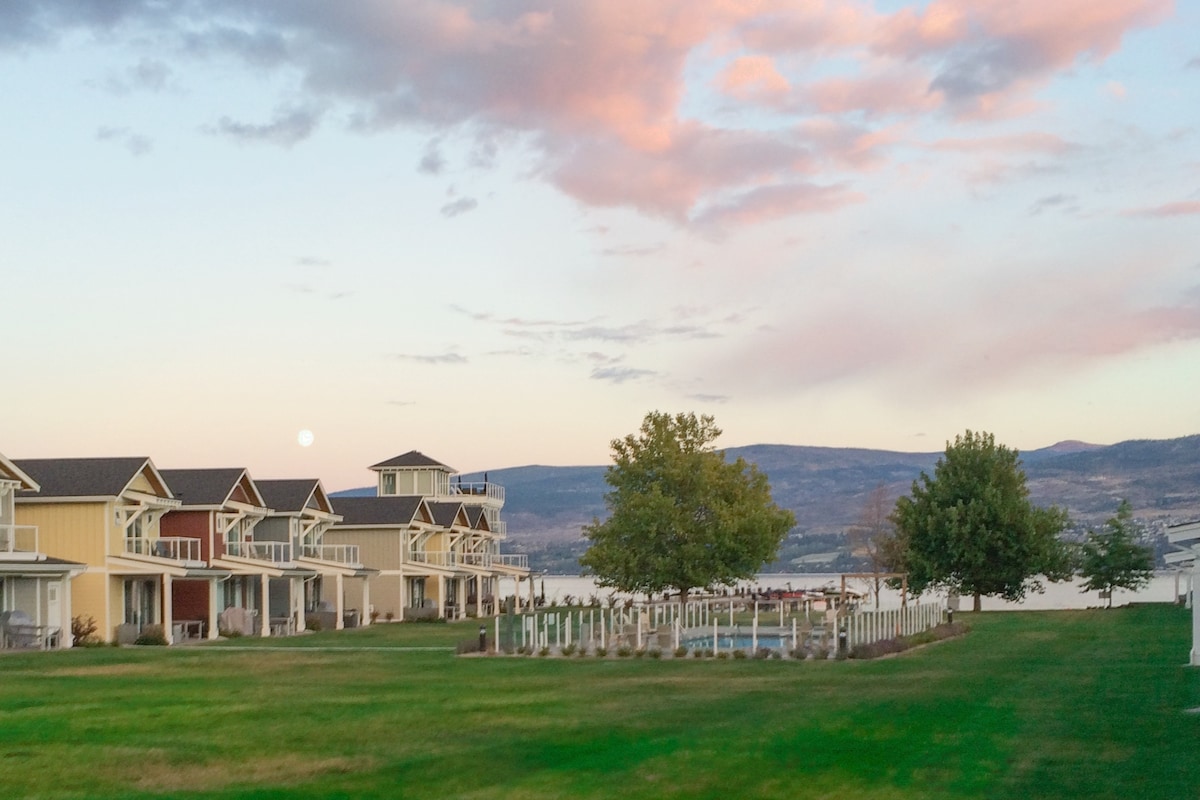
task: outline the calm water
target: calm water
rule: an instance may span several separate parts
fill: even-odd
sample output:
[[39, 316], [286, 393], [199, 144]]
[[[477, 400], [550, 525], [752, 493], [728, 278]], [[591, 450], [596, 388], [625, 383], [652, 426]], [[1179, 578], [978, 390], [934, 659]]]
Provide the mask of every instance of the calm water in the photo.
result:
[[[1027, 610], [1078, 609], [1103, 605], [1096, 592], [1081, 592], [1080, 580], [1068, 583], [1046, 584], [1045, 593], [1031, 593], [1022, 603], [1016, 604], [986, 597], [982, 601], [984, 610]], [[546, 575], [535, 580], [535, 592], [544, 593], [548, 602], [562, 602], [566, 596], [585, 599], [594, 594], [604, 600], [612, 593], [611, 589], [597, 587], [592, 578], [576, 575]], [[760, 574], [756, 581], [742, 583], [743, 587], [751, 589], [839, 589], [841, 574], [826, 574]], [[1136, 593], [1118, 590], [1114, 593], [1113, 605], [1123, 605], [1132, 602], [1173, 602], [1177, 592], [1184, 593], [1188, 587], [1186, 575], [1179, 576], [1178, 581], [1174, 572], [1157, 575], [1147, 588]], [[900, 605], [900, 593], [884, 587], [880, 597], [880, 608], [894, 608]], [[869, 592], [868, 580], [847, 580], [847, 587], [859, 592]], [[512, 583], [507, 580], [501, 588], [501, 595], [513, 593]], [[963, 597], [960, 608], [970, 610], [971, 599]]]

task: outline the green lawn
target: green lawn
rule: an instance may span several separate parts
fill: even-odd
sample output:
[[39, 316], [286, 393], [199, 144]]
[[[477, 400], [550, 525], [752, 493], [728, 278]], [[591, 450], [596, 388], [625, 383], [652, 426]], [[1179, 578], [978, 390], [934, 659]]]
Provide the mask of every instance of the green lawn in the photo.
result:
[[445, 651], [331, 650], [316, 647], [446, 646], [477, 635], [478, 625], [392, 625], [283, 640], [243, 640], [215, 646], [73, 650], [59, 654], [0, 654], [0, 796], [7, 798], [251, 797], [694, 798], [1200, 798], [1200, 713], [1200, 670], [1183, 667], [1189, 645], [1191, 612], [1163, 605], [1108, 611], [962, 615], [974, 628], [966, 637], [876, 662], [721, 661], [626, 659], [457, 658]]

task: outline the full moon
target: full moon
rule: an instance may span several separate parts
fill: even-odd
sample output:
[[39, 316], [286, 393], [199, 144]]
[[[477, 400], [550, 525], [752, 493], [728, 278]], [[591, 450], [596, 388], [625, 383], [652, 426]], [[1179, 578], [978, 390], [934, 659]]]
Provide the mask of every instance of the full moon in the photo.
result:
[[299, 431], [297, 437], [297, 441], [301, 447], [308, 447], [313, 444], [314, 436], [311, 430], [306, 429]]

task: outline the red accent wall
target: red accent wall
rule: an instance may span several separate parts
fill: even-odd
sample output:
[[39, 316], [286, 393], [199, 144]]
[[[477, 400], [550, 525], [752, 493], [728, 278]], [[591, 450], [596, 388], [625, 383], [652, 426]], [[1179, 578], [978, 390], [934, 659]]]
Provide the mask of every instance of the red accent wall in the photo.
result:
[[176, 579], [172, 583], [173, 618], [177, 620], [202, 620], [207, 622], [209, 611], [209, 590], [210, 584], [208, 580], [192, 580]]
[[[211, 563], [212, 555], [210, 551], [212, 514], [208, 511], [197, 511], [180, 510], [167, 512], [161, 519], [160, 526], [160, 535], [166, 537], [183, 537], [201, 540], [201, 558], [205, 561]], [[224, 556], [222, 543], [221, 550], [216, 557]]]

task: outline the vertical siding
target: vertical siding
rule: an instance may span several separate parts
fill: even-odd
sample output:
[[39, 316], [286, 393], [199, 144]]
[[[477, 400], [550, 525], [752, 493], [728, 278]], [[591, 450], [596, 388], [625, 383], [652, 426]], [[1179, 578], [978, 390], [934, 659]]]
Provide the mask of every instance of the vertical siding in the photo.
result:
[[105, 566], [105, 525], [110, 506], [106, 503], [19, 503], [16, 509], [17, 525], [38, 525], [39, 550], [49, 556], [70, 560], [101, 567]]
[[403, 532], [396, 530], [341, 530], [334, 528], [324, 533], [323, 544], [353, 544], [359, 546], [361, 563], [368, 568], [389, 570], [401, 568], [403, 561]]

